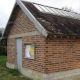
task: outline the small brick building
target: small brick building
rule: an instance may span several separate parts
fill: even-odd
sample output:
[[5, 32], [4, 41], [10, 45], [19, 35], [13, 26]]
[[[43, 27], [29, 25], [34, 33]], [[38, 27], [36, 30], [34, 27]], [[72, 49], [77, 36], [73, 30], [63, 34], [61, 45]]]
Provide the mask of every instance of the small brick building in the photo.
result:
[[32, 78], [35, 80], [73, 80], [77, 77], [80, 77], [77, 75], [80, 75], [80, 15], [76, 13], [66, 11], [51, 7], [38, 4], [30, 2], [23, 1], [17, 0], [15, 4], [11, 15], [6, 27], [5, 31], [3, 35], [6, 39], [7, 37], [7, 59], [6, 66], [10, 68], [18, 68], [22, 74], [23, 74], [28, 77]]

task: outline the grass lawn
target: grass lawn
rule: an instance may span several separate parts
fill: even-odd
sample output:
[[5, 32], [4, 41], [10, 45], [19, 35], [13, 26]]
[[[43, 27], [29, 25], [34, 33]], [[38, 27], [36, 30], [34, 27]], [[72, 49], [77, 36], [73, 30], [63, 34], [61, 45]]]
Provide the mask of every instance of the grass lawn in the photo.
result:
[[6, 56], [0, 56], [0, 80], [33, 80], [31, 79], [30, 79], [26, 77], [25, 77], [22, 75], [20, 73], [17, 69], [8, 69], [6, 66]]

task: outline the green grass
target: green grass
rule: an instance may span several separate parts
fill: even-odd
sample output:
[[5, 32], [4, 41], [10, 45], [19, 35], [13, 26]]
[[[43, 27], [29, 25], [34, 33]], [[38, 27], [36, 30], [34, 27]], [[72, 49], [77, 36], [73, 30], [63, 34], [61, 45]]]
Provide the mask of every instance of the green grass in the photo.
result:
[[6, 56], [0, 56], [0, 68], [1, 66], [4, 67], [6, 66]]
[[33, 80], [31, 79], [30, 79], [26, 77], [25, 77], [22, 75], [20, 73], [17, 69], [10, 69], [6, 67], [6, 56], [0, 56], [0, 80]]
[[20, 72], [16, 69], [9, 69], [8, 72], [12, 74], [14, 76], [19, 76], [20, 74]]

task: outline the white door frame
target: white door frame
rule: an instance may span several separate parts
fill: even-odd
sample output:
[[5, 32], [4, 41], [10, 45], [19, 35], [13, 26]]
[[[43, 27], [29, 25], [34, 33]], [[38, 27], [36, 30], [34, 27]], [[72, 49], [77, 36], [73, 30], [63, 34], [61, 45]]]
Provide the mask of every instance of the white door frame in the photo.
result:
[[17, 60], [16, 58], [17, 66], [17, 67], [20, 71], [22, 67], [22, 38], [16, 38], [16, 54], [17, 54], [16, 56]]

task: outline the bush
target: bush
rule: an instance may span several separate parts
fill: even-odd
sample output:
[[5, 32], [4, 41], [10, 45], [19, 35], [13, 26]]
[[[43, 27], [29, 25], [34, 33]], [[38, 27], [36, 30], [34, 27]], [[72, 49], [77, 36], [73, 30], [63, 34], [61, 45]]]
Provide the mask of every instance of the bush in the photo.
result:
[[7, 56], [7, 51], [6, 46], [4, 46], [0, 45], [0, 55], [4, 55]]
[[5, 56], [3, 55], [7, 56], [7, 41], [8, 40], [4, 39], [0, 41], [0, 55], [2, 55]]

